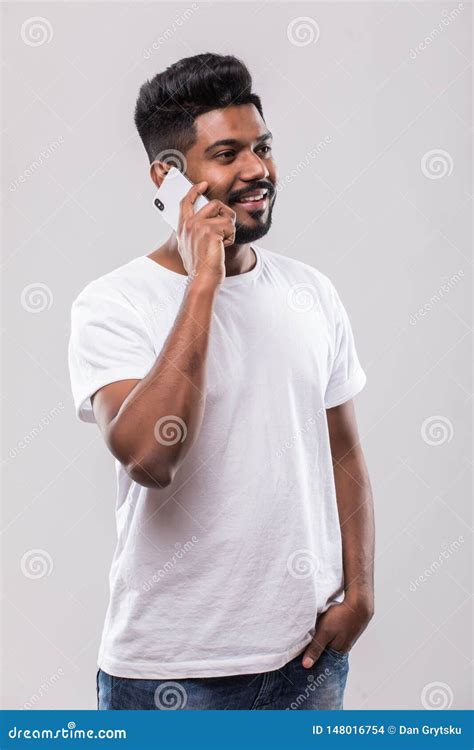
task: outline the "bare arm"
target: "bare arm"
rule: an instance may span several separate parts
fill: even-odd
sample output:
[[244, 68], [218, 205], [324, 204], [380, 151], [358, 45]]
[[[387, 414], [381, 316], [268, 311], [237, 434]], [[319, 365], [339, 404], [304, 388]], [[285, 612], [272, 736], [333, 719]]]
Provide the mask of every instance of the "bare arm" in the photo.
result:
[[360, 444], [353, 402], [351, 400], [341, 405], [327, 410], [327, 416], [342, 542], [345, 598], [342, 603], [332, 606], [317, 619], [315, 635], [303, 655], [303, 666], [311, 667], [327, 645], [341, 652], [347, 652], [366, 628], [374, 612], [374, 556], [375, 536], [372, 492], [365, 459]]
[[201, 183], [192, 188], [181, 203], [181, 215], [178, 233], [179, 250], [190, 279], [174, 324], [152, 369], [141, 381], [122, 381], [105, 386], [96, 393], [92, 402], [95, 416], [111, 451], [125, 467], [130, 476], [143, 486], [164, 487], [169, 484], [200, 431], [205, 405], [206, 368], [213, 309], [220, 284], [225, 274], [224, 245], [233, 243], [235, 234], [235, 213], [219, 201], [212, 201], [195, 213], [191, 207], [199, 192], [199, 187], [208, 183]]
[[349, 401], [340, 406], [327, 410], [327, 414], [342, 540], [344, 577], [345, 601], [359, 608], [366, 608], [368, 613], [372, 613], [373, 607], [374, 573], [373, 569], [374, 547], [374, 520], [372, 491], [365, 460], [359, 439], [353, 402]]
[[130, 476], [141, 485], [152, 487], [165, 487], [170, 483], [177, 468], [196, 439], [201, 426], [205, 403], [206, 365], [213, 307], [217, 291], [216, 287], [192, 281], [187, 288], [174, 325], [152, 369], [142, 380], [113, 383], [99, 390], [93, 400], [94, 413], [111, 451], [125, 467]]

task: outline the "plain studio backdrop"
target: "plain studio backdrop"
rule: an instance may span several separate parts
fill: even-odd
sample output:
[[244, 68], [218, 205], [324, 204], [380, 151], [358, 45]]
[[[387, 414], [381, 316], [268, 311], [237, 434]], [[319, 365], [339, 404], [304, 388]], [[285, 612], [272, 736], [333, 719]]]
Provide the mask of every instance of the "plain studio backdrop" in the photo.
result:
[[351, 652], [345, 707], [349, 709], [469, 708], [470, 704], [471, 614], [470, 547], [470, 376], [471, 54], [471, 8], [467, 3], [365, 2], [338, 3], [200, 2], [183, 3], [4, 3], [3, 84], [3, 405], [2, 624], [4, 709], [95, 709], [96, 656], [108, 597], [108, 573], [115, 542], [115, 465], [97, 426], [78, 422], [69, 387], [67, 348], [71, 302], [87, 282], [159, 246], [168, 230], [154, 207], [146, 154], [133, 124], [133, 111], [140, 84], [180, 58], [207, 51], [238, 56], [249, 66], [272, 133], [279, 170], [279, 189], [271, 232], [260, 242], [263, 247], [314, 265], [333, 280], [349, 313], [368, 385], [354, 401], [374, 491], [376, 514], [376, 615]]

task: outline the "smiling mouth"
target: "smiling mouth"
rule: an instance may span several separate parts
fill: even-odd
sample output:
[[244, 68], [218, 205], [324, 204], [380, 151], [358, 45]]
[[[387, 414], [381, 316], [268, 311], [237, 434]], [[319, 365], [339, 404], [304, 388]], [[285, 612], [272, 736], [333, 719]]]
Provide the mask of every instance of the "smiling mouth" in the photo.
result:
[[259, 190], [250, 191], [242, 196], [233, 203], [240, 205], [246, 210], [255, 211], [266, 208], [268, 201], [268, 189], [263, 189]]

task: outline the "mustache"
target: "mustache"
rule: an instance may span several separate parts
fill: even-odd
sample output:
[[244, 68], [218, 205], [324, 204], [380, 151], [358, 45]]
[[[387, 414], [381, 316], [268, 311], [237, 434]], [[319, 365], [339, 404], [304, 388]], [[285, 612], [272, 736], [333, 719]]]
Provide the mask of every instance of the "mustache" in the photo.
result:
[[251, 186], [247, 186], [246, 188], [234, 193], [231, 193], [229, 197], [229, 204], [230, 204], [240, 199], [240, 197], [251, 191], [259, 189], [264, 189], [268, 191], [269, 198], [273, 197], [275, 192], [275, 188], [271, 182], [265, 181], [259, 181]]

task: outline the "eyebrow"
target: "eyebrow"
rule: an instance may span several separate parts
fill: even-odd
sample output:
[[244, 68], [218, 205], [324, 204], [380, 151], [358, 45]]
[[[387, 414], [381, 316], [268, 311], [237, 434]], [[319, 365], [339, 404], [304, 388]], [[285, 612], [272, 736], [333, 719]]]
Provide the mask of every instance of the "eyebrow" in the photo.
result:
[[[215, 148], [221, 146], [238, 146], [242, 145], [242, 142], [236, 139], [221, 139], [208, 146], [204, 151], [204, 154], [207, 154]], [[256, 138], [256, 142], [259, 143], [273, 137], [272, 133], [269, 131]]]

